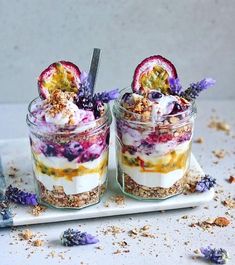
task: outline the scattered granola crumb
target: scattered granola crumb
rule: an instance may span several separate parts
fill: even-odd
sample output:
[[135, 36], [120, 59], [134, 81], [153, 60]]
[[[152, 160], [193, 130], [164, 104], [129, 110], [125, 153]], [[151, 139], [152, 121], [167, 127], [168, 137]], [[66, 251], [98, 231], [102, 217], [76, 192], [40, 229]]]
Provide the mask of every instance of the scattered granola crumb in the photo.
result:
[[49, 251], [48, 257], [50, 257], [54, 258], [56, 255], [56, 253], [53, 249], [50, 253]]
[[128, 232], [128, 235], [133, 238], [137, 238], [135, 237], [139, 236], [151, 238], [155, 238], [157, 237], [153, 234], [152, 234], [148, 231], [150, 228], [150, 226], [148, 225], [146, 225], [140, 228], [141, 229], [135, 228], [133, 229]]
[[231, 223], [230, 222], [226, 217], [218, 217], [214, 220], [214, 224], [218, 226], [223, 227], [227, 226]]
[[193, 223], [188, 226], [192, 227], [196, 227], [197, 226], [203, 229], [203, 230], [207, 230], [213, 227], [214, 226], [225, 227], [229, 225], [230, 223], [229, 219], [228, 219], [225, 217], [219, 217], [215, 218], [209, 218], [206, 220], [201, 222]]
[[223, 205], [229, 208], [233, 208], [231, 209], [235, 208], [235, 200], [233, 199], [229, 199], [231, 198], [227, 199], [223, 201], [222, 202]]
[[32, 215], [37, 216], [41, 215], [42, 213], [46, 211], [47, 208], [45, 206], [39, 205], [37, 205], [33, 207], [30, 212]]
[[117, 226], [109, 226], [107, 229], [102, 231], [104, 235], [106, 235], [110, 234], [114, 236], [116, 236], [116, 235], [121, 233], [125, 231], [121, 228]]
[[118, 205], [124, 205], [125, 203], [125, 197], [122, 195], [116, 195], [114, 199], [115, 203]]
[[10, 166], [8, 172], [8, 176], [11, 178], [15, 178], [17, 173], [17, 172], [20, 170], [13, 166]]
[[148, 232], [143, 232], [142, 231], [141, 236], [151, 238], [155, 238], [155, 235], [152, 234]]
[[33, 240], [33, 245], [37, 247], [43, 246], [43, 241], [39, 239], [38, 239], [34, 241]]
[[108, 208], [110, 206], [110, 202], [109, 201], [105, 201], [104, 203], [104, 207]]
[[202, 137], [200, 137], [196, 139], [195, 138], [194, 142], [200, 144], [202, 144], [204, 142], [204, 138]]
[[23, 230], [22, 233], [19, 234], [19, 236], [21, 236], [24, 240], [28, 240], [32, 238], [33, 236], [33, 234], [31, 230], [27, 229], [25, 230]]
[[125, 203], [125, 196], [121, 195], [115, 195], [117, 196], [113, 196], [109, 198], [109, 199], [104, 202], [104, 207], [109, 207], [110, 205], [110, 203], [116, 203], [118, 205], [124, 205]]
[[105, 248], [102, 246], [97, 246], [96, 249], [103, 250]]
[[215, 150], [211, 152], [219, 159], [221, 159], [225, 157], [225, 152], [222, 148], [221, 150]]
[[150, 226], [148, 225], [146, 225], [142, 227], [141, 230], [145, 231], [150, 229]]
[[119, 250], [115, 250], [117, 251], [113, 252], [113, 254], [120, 254], [122, 252]]
[[235, 176], [233, 176], [231, 175], [228, 180], [228, 182], [232, 184], [233, 183], [235, 183]]
[[126, 241], [119, 241], [121, 242], [117, 242], [118, 245], [123, 248], [127, 247], [128, 245]]
[[138, 235], [138, 231], [135, 227], [135, 229], [130, 230], [128, 233], [130, 237], [134, 237]]
[[189, 216], [185, 215], [180, 218], [184, 219], [188, 219], [188, 217]]
[[230, 125], [227, 123], [223, 121], [220, 121], [214, 118], [213, 117], [208, 126], [210, 128], [216, 129], [218, 131], [223, 131], [227, 133], [231, 132], [230, 131]]

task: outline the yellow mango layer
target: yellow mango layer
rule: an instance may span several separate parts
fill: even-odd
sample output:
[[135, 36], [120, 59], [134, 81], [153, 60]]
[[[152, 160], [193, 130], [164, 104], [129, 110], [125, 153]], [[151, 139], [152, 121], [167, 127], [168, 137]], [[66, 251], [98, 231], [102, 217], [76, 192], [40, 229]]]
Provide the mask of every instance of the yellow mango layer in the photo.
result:
[[97, 167], [93, 168], [86, 168], [85, 166], [81, 165], [80, 165], [76, 168], [64, 168], [66, 169], [48, 167], [38, 160], [34, 154], [34, 161], [36, 170], [41, 173], [56, 178], [65, 178], [70, 181], [72, 181], [73, 177], [77, 177], [86, 175], [87, 174], [96, 174], [98, 173], [100, 177], [103, 175], [108, 165], [108, 155], [106, 154], [104, 158]]
[[179, 152], [173, 151], [165, 155], [158, 158], [155, 163], [148, 161], [141, 160], [141, 159], [137, 157], [135, 158], [131, 157], [126, 154], [121, 154], [121, 158], [122, 164], [131, 167], [140, 167], [140, 172], [164, 173], [168, 173], [175, 170], [180, 169], [185, 169], [186, 165], [187, 165], [187, 161], [189, 158], [191, 150], [191, 147], [184, 152]]

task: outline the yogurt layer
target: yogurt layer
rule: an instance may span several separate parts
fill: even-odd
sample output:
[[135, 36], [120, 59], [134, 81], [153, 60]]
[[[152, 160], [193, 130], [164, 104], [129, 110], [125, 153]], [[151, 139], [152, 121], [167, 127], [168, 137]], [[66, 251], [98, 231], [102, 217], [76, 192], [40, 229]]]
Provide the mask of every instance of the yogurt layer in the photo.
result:
[[144, 186], [154, 188], [158, 187], [163, 188], [169, 188], [173, 186], [175, 182], [179, 180], [183, 177], [186, 172], [187, 167], [183, 170], [181, 169], [175, 170], [165, 174], [163, 173], [140, 172], [138, 167], [129, 167], [125, 165], [120, 166], [124, 172], [128, 175], [137, 183]]

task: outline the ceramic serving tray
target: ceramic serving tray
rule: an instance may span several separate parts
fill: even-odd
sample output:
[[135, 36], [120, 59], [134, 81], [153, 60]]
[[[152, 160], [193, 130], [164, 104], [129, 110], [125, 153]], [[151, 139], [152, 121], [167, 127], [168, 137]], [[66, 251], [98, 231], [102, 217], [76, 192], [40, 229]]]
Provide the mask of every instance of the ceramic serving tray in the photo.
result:
[[[31, 212], [32, 208], [27, 206], [23, 206], [12, 204], [11, 207], [12, 217], [10, 221], [4, 223], [0, 215], [0, 227], [7, 226], [16, 226], [30, 224], [34, 224], [84, 219], [110, 216], [114, 216], [131, 214], [166, 210], [198, 206], [212, 200], [214, 193], [213, 189], [207, 192], [201, 193], [191, 193], [186, 195], [182, 194], [165, 200], [157, 201], [141, 201], [126, 197], [124, 199], [124, 204], [116, 203], [113, 198], [118, 195], [122, 195], [122, 194], [115, 180], [115, 155], [114, 144], [111, 143], [110, 150], [109, 171], [108, 175], [109, 179], [109, 189], [98, 204], [79, 210], [63, 210], [48, 208], [38, 216], [34, 216]], [[27, 191], [34, 192], [33, 179], [31, 165], [31, 157], [28, 139], [12, 139], [10, 140], [0, 140], [0, 154], [2, 158], [2, 165], [7, 185], [11, 184]], [[196, 175], [200, 174], [203, 175], [202, 169], [192, 154], [190, 168], [191, 172]], [[12, 167], [17, 169], [13, 177], [11, 175]]]

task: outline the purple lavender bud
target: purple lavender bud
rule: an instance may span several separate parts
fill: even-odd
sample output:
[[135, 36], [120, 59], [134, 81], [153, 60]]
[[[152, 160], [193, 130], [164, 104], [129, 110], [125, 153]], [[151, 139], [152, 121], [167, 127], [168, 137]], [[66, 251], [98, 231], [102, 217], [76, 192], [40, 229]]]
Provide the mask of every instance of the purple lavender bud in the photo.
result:
[[119, 90], [117, 89], [113, 89], [115, 90], [112, 90], [108, 92], [107, 92], [109, 99], [109, 100], [113, 100], [118, 98], [119, 96]]
[[199, 192], [204, 192], [209, 190], [216, 185], [216, 179], [208, 175], [205, 175], [201, 180], [197, 182], [195, 190]]
[[201, 248], [200, 250], [205, 259], [209, 260], [213, 263], [218, 264], [225, 264], [229, 256], [226, 250], [221, 248], [217, 249], [213, 249], [209, 246], [205, 248]]
[[178, 95], [182, 90], [182, 86], [180, 82], [179, 78], [173, 79], [175, 78], [169, 78], [170, 89], [172, 93], [173, 94], [174, 94]]
[[118, 98], [119, 94], [119, 93], [118, 89], [113, 89], [115, 90], [112, 90], [108, 92], [96, 93], [93, 98], [94, 101], [100, 101], [104, 103], [108, 103], [108, 102], [117, 98]]
[[80, 75], [80, 83], [83, 84], [86, 82], [87, 82], [88, 78], [88, 74], [84, 71], [82, 71]]
[[7, 220], [11, 218], [12, 216], [10, 212], [8, 212], [10, 211], [6, 209], [2, 209], [0, 213], [2, 215], [2, 219], [5, 220]]
[[36, 194], [31, 193], [27, 192], [25, 192], [15, 187], [12, 187], [10, 184], [7, 189], [5, 194], [7, 199], [10, 201], [20, 204], [25, 205], [33, 205], [33, 206], [38, 204], [38, 202]]
[[[202, 80], [197, 83], [196, 84], [198, 88], [200, 88], [201, 91], [206, 89], [215, 85], [216, 81], [214, 79], [210, 78], [206, 78]], [[194, 83], [190, 85], [195, 85]]]
[[86, 232], [82, 232], [78, 230], [72, 229], [69, 228], [63, 232], [60, 238], [61, 238], [61, 241], [64, 246], [74, 246], [91, 244], [95, 244], [100, 241], [97, 238]]
[[81, 88], [83, 88], [87, 90], [88, 93], [88, 90], [90, 94], [91, 93], [90, 89], [90, 85], [88, 75], [85, 71], [82, 71], [80, 75], [80, 82]]
[[183, 97], [188, 100], [192, 100], [196, 99], [199, 95], [201, 91], [206, 90], [206, 89], [215, 85], [216, 81], [211, 78], [206, 78], [196, 83], [191, 83], [189, 88], [188, 88], [184, 91], [180, 93], [180, 96]]

